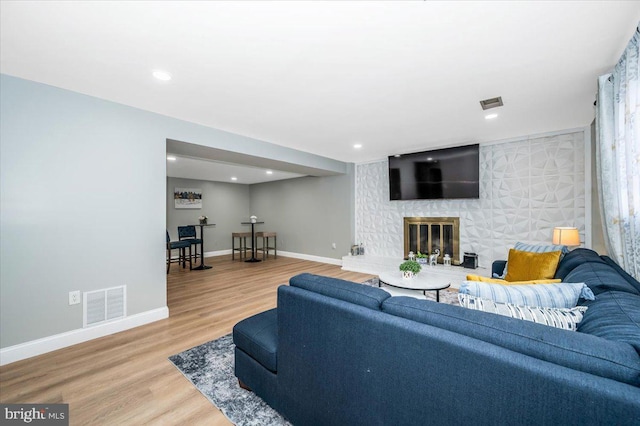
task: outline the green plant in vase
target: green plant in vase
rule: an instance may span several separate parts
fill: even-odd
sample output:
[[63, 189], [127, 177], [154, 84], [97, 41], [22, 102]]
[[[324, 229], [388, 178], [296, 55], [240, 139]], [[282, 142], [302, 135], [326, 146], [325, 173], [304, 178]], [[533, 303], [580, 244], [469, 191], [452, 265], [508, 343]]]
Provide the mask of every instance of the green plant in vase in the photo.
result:
[[416, 255], [416, 260], [419, 264], [423, 265], [427, 264], [428, 260], [427, 259], [427, 254], [424, 254], [419, 251], [418, 251]]
[[412, 278], [415, 274], [419, 273], [421, 269], [421, 265], [416, 261], [412, 260], [408, 260], [404, 262], [398, 267], [403, 274], [403, 278], [409, 279]]

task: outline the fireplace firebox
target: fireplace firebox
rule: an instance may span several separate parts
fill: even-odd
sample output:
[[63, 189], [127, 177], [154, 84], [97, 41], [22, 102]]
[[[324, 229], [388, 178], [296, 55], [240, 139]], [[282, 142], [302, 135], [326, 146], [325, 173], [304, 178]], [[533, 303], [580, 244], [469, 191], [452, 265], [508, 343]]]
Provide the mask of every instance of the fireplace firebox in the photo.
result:
[[460, 265], [459, 242], [459, 225], [460, 221], [458, 217], [404, 217], [404, 257], [408, 258], [408, 252], [430, 254], [434, 253], [436, 249], [440, 252], [438, 259], [438, 263], [443, 263], [443, 258], [447, 253], [452, 259], [452, 264], [456, 265]]

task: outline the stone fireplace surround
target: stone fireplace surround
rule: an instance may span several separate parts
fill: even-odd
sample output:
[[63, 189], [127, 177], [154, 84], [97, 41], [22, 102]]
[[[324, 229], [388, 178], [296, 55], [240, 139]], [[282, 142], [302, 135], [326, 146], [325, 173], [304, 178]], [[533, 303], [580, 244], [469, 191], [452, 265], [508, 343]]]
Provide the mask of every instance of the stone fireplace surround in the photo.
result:
[[[355, 243], [363, 243], [368, 259], [343, 259], [343, 264], [357, 262], [371, 265], [375, 269], [376, 261], [386, 268], [398, 265], [404, 254], [403, 217], [460, 217], [459, 257], [466, 251], [478, 253], [480, 268], [489, 267], [494, 259], [506, 259], [509, 249], [517, 242], [549, 244], [554, 226], [577, 226], [581, 235], [581, 241], [585, 241], [586, 201], [585, 186], [585, 155], [588, 137], [587, 129], [519, 138], [515, 140], [480, 145], [480, 199], [467, 200], [433, 200], [389, 201], [387, 161], [356, 165]], [[378, 273], [366, 267], [368, 273]], [[464, 268], [453, 268], [469, 272]]]

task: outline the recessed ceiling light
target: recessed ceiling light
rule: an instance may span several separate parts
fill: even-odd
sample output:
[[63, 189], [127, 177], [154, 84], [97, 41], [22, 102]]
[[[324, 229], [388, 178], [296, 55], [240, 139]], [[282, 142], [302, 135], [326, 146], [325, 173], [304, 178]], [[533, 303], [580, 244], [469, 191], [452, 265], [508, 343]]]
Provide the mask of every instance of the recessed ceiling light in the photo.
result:
[[169, 161], [176, 161], [177, 158], [174, 156], [168, 156], [165, 158]]
[[273, 171], [269, 170], [268, 171], [267, 169], [266, 174], [271, 175], [273, 174]]
[[236, 177], [231, 177], [232, 182], [233, 181], [237, 181], [238, 178]]
[[486, 119], [488, 120], [493, 119], [498, 117], [498, 114], [489, 114], [485, 116], [485, 120]]
[[356, 149], [358, 149], [362, 148], [362, 144], [355, 144], [352, 146]]
[[171, 80], [172, 77], [171, 74], [165, 71], [160, 70], [156, 70], [151, 74], [157, 79], [163, 81], [167, 81]]

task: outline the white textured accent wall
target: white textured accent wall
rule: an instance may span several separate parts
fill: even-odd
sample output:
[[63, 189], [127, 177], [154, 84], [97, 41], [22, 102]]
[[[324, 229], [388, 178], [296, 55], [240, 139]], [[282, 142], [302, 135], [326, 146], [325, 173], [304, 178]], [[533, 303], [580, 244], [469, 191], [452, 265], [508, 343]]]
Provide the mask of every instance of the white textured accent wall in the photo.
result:
[[356, 165], [356, 243], [363, 243], [368, 255], [398, 257], [403, 256], [403, 217], [460, 216], [460, 252], [471, 251], [479, 253], [479, 264], [489, 267], [493, 260], [506, 258], [509, 249], [518, 241], [533, 243], [550, 243], [554, 226], [577, 226], [584, 242], [585, 216], [585, 132], [575, 132], [543, 137], [525, 137], [520, 140], [480, 146], [480, 198], [472, 200], [389, 201], [388, 161]]

